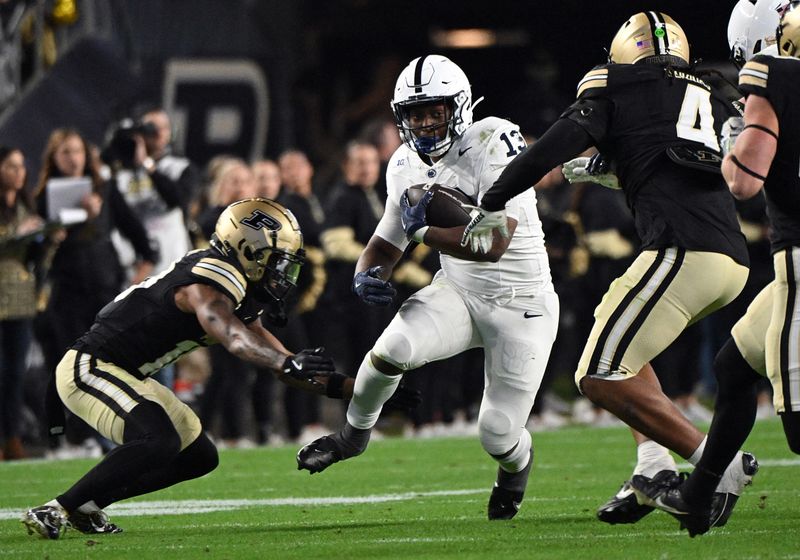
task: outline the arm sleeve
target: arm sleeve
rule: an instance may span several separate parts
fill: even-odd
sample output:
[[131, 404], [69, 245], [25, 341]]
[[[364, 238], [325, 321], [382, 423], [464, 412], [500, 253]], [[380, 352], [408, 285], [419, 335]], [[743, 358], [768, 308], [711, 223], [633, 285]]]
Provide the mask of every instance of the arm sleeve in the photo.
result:
[[535, 143], [514, 159], [504, 170], [492, 187], [486, 192], [481, 201], [481, 207], [490, 211], [502, 210], [509, 200], [539, 182], [544, 175], [563, 162], [575, 157], [595, 143], [584, 127], [568, 118], [561, 118]]
[[158, 253], [151, 245], [146, 231], [141, 222], [131, 209], [118, 189], [115, 181], [111, 180], [106, 183], [107, 202], [110, 206], [114, 223], [120, 231], [132, 244], [136, 252], [143, 260], [155, 263], [158, 259]]
[[[400, 203], [390, 195], [387, 199], [384, 213], [375, 230], [375, 234], [396, 247], [403, 252], [410, 242], [406, 238], [400, 217], [401, 213]], [[398, 192], [389, 186], [388, 193]], [[387, 175], [387, 184], [390, 180]]]

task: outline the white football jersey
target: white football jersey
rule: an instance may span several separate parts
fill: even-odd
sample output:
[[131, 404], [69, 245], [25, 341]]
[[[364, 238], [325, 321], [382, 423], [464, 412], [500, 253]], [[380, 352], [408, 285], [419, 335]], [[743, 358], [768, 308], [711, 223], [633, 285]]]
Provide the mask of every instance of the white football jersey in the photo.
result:
[[[489, 117], [473, 123], [453, 144], [447, 153], [432, 166], [427, 165], [415, 151], [402, 144], [389, 161], [386, 178], [388, 197], [384, 214], [375, 231], [376, 235], [404, 251], [408, 243], [401, 222], [400, 197], [409, 186], [431, 182], [458, 189], [478, 203], [506, 166], [526, 145], [517, 125], [500, 118]], [[496, 263], [468, 261], [444, 254], [440, 255], [442, 273], [460, 288], [494, 297], [534, 294], [551, 286], [549, 264], [544, 244], [544, 235], [536, 207], [535, 191], [531, 188], [508, 202], [506, 206], [508, 216], [519, 221], [515, 233], [504, 255]]]

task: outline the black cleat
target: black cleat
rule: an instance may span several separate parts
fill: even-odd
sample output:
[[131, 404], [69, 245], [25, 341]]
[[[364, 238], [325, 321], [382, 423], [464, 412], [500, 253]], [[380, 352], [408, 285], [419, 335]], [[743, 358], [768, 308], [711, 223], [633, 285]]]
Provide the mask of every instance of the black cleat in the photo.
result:
[[67, 529], [67, 520], [64, 510], [58, 507], [43, 505], [29, 510], [23, 514], [21, 521], [26, 527], [29, 535], [37, 533], [43, 538], [56, 540], [61, 537]]
[[[639, 503], [629, 480], [625, 481], [617, 493], [597, 510], [597, 516], [599, 520], [610, 524], [631, 524], [635, 523], [654, 510], [654, 506]], [[681, 479], [676, 471], [662, 470], [651, 478], [640, 475], [636, 475], [646, 479], [659, 487], [667, 487], [678, 484]]]
[[712, 527], [711, 512], [710, 508], [705, 508], [688, 504], [683, 497], [680, 486], [674, 487], [655, 486], [645, 477], [637, 475], [632, 478], [631, 483], [637, 497], [640, 501], [670, 514], [679, 521], [681, 529], [686, 529], [691, 537], [705, 533]]
[[298, 470], [307, 469], [312, 474], [323, 471], [334, 463], [359, 455], [366, 449], [370, 438], [371, 428], [361, 429], [355, 428], [347, 422], [342, 430], [317, 439], [299, 450], [296, 457], [298, 465]]
[[107, 514], [102, 509], [88, 514], [76, 511], [67, 516], [68, 526], [77, 530], [85, 534], [112, 534], [121, 533], [123, 530], [115, 524], [110, 522]]
[[488, 504], [488, 520], [506, 520], [511, 519], [519, 512], [524, 495], [524, 491], [513, 490], [509, 488], [525, 488], [533, 465], [533, 450], [531, 447], [529, 462], [523, 470], [516, 473], [509, 473], [499, 467], [496, 481], [492, 490]]
[[338, 461], [342, 460], [342, 453], [340, 448], [331, 436], [324, 436], [306, 445], [298, 451], [296, 458], [298, 465], [298, 470], [306, 469], [312, 474], [322, 471]]

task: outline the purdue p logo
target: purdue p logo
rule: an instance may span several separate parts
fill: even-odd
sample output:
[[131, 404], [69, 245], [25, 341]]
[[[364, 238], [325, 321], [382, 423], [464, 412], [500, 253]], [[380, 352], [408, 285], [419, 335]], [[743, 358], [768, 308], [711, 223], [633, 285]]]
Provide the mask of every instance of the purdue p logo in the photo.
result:
[[260, 210], [256, 210], [249, 216], [241, 220], [240, 223], [255, 230], [259, 230], [263, 228], [267, 228], [271, 230], [280, 230], [282, 226], [281, 222], [275, 218], [267, 214]]

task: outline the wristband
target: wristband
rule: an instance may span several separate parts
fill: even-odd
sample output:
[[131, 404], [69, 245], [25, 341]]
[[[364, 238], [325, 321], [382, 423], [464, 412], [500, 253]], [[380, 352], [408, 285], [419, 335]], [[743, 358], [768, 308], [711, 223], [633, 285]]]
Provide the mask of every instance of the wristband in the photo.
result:
[[424, 244], [424, 237], [430, 226], [424, 226], [420, 228], [412, 235], [411, 240], [418, 243]]
[[335, 372], [328, 376], [328, 381], [326, 387], [326, 396], [335, 399], [343, 399], [343, 390], [344, 382], [348, 376]]

